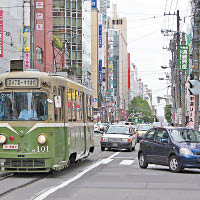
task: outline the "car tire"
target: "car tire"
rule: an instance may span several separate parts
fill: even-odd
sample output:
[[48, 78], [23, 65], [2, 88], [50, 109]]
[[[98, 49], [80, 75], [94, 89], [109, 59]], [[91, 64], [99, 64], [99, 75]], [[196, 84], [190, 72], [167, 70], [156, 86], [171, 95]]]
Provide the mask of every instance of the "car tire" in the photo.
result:
[[180, 166], [180, 164], [177, 158], [178, 157], [174, 155], [170, 157], [169, 160], [169, 168], [171, 172], [177, 173], [181, 171], [182, 169]]
[[140, 168], [145, 169], [149, 166], [148, 165], [146, 157], [144, 154], [145, 153], [140, 153], [139, 156], [138, 161], [139, 159], [139, 164]]
[[105, 151], [105, 147], [101, 147], [101, 151]]

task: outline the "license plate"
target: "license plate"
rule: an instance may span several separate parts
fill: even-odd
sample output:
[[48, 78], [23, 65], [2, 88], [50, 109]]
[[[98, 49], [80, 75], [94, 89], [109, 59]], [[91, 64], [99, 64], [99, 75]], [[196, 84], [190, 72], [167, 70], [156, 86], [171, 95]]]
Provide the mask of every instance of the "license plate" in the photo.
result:
[[7, 145], [3, 145], [3, 149], [7, 150], [6, 149], [12, 150], [11, 149], [17, 150], [18, 148], [18, 144], [5, 144]]
[[113, 147], [117, 147], [119, 145], [117, 143], [113, 143], [112, 145]]

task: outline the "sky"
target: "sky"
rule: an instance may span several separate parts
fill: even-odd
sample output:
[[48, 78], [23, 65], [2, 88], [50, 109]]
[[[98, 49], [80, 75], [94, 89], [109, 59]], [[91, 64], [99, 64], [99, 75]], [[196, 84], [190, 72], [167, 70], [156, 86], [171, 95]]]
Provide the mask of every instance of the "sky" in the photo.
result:
[[[164, 103], [163, 101], [159, 106], [156, 100], [156, 96], [163, 96], [167, 94], [167, 86], [169, 83], [165, 80], [159, 80], [159, 78], [166, 78], [166, 72], [170, 73], [170, 69], [162, 69], [161, 66], [169, 66], [169, 61], [171, 52], [165, 49], [165, 48], [169, 46], [169, 42], [172, 36], [167, 37], [161, 33], [161, 29], [166, 29], [176, 31], [176, 15], [168, 15], [164, 16], [164, 13], [168, 14], [171, 13], [171, 14], [179, 10], [180, 16], [181, 17], [180, 28], [181, 31], [187, 31], [188, 24], [191, 19], [190, 4], [190, 0], [111, 0], [111, 8], [113, 3], [118, 5], [118, 15], [121, 17], [126, 17], [128, 29], [127, 28], [128, 42], [128, 50], [131, 55], [131, 62], [137, 66], [139, 73], [141, 79], [144, 84], [147, 84], [149, 89], [152, 89], [153, 93], [153, 104], [158, 106], [158, 110], [163, 114], [163, 109], [160, 109]], [[112, 10], [110, 9], [108, 13], [110, 15], [112, 15]], [[170, 94], [170, 89], [168, 91]]]

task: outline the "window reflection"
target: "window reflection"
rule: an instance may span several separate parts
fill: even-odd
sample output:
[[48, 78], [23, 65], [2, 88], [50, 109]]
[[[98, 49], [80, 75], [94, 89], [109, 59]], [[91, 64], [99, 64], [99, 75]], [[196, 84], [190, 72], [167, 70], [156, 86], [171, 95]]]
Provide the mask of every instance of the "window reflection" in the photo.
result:
[[34, 120], [44, 121], [42, 120], [47, 120], [48, 114], [47, 94], [46, 93], [38, 92], [3, 92], [5, 93], [0, 93], [0, 120], [3, 121], [9, 120], [10, 121], [20, 120], [24, 121], [29, 120], [35, 121]]

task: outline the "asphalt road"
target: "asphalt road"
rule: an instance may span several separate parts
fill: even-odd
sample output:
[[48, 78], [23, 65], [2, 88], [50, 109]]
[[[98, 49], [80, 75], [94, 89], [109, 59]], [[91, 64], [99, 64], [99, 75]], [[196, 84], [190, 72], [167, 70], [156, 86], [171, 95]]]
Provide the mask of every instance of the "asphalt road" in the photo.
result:
[[[1, 200], [27, 200], [31, 199], [38, 200], [44, 199], [53, 200], [105, 200], [109, 199], [120, 200], [189, 200], [200, 200], [200, 170], [185, 170], [184, 172], [176, 174], [170, 172], [167, 166], [166, 167], [151, 165], [146, 169], [140, 169], [138, 165], [137, 154], [138, 144], [135, 152], [121, 151], [110, 151], [100, 152], [99, 139], [101, 138], [97, 135], [96, 140], [96, 144], [95, 153], [91, 155], [88, 159], [73, 165], [63, 171], [52, 174], [46, 177], [42, 177], [41, 175], [32, 175], [28, 174], [16, 175], [0, 180], [0, 193], [4, 192], [11, 188], [10, 192], [6, 193], [0, 197]], [[14, 191], [12, 189], [15, 185]], [[21, 188], [20, 185], [24, 185]]]

